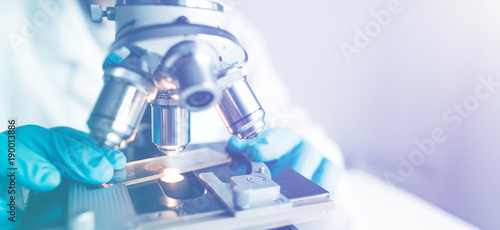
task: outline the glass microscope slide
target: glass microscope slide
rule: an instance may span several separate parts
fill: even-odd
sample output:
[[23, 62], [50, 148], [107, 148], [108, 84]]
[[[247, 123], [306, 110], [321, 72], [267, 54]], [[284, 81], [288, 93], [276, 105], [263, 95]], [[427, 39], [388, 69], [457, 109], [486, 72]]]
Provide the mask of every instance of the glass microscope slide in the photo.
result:
[[164, 177], [166, 173], [176, 172], [180, 174], [196, 170], [214, 166], [230, 162], [231, 158], [227, 155], [214, 150], [210, 148], [202, 148], [199, 149], [182, 152], [175, 155], [168, 155], [127, 163], [124, 169], [115, 171], [113, 178], [106, 184], [101, 185], [104, 187], [109, 187], [115, 184], [121, 184], [130, 185], [147, 181]]

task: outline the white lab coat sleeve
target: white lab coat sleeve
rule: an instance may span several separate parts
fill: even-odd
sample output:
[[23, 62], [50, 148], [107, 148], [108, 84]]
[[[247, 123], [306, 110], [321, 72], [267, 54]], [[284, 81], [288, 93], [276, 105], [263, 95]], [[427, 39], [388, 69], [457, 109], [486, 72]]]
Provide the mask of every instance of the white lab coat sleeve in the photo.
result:
[[43, 2], [53, 4], [50, 11], [40, 5], [25, 1], [10, 1], [0, 3], [0, 14], [10, 18], [23, 20], [13, 20], [3, 23], [5, 27], [0, 30], [1, 37], [0, 42], [0, 92], [1, 99], [0, 118], [4, 121], [8, 119], [16, 119], [16, 125], [36, 124], [47, 127], [60, 126], [66, 126], [87, 131], [86, 121], [103, 85], [101, 64], [105, 56], [105, 51], [99, 46], [87, 25], [89, 20], [83, 13], [77, 1], [51, 1]]

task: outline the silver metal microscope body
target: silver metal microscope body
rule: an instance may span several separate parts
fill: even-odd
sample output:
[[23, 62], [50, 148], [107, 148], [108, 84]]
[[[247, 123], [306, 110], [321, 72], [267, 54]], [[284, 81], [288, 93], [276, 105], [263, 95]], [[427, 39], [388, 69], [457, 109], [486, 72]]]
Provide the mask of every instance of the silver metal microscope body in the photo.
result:
[[115, 21], [116, 38], [103, 65], [105, 83], [88, 121], [92, 136], [100, 146], [108, 148], [122, 148], [135, 137], [139, 123], [146, 109], [147, 104], [151, 104], [152, 141], [163, 153], [172, 154], [183, 150], [190, 141], [190, 112], [202, 111], [214, 105], [231, 135], [236, 135], [242, 139], [255, 138], [264, 126], [264, 111], [247, 82], [243, 66], [247, 61], [247, 54], [233, 35], [220, 28], [224, 9], [220, 3], [203, 0], [118, 0], [114, 7], [109, 7], [103, 12], [98, 4], [90, 7], [93, 22], [100, 22], [103, 16]]

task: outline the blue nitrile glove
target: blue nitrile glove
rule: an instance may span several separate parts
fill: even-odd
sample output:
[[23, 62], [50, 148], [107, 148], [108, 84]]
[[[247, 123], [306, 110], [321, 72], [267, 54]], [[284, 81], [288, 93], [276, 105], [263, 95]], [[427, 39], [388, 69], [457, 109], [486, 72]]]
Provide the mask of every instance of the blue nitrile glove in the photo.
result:
[[291, 130], [284, 128], [279, 128], [275, 129], [264, 129], [258, 137], [250, 140], [241, 140], [235, 136], [231, 137], [228, 143], [228, 151], [233, 152], [239, 152], [245, 154], [252, 160], [266, 162], [270, 170], [273, 177], [287, 167], [290, 167], [312, 181], [326, 189], [333, 195], [333, 193], [342, 173], [341, 168], [328, 160], [307, 142]]
[[[8, 142], [9, 138], [9, 130], [0, 134], [0, 150], [1, 154], [0, 165], [0, 194], [0, 227], [13, 228], [17, 226], [19, 221], [20, 210], [16, 210], [16, 223], [9, 221], [10, 214], [8, 213], [10, 198], [13, 194], [8, 194], [8, 187], [11, 182], [5, 175], [14, 172], [16, 181], [15, 189], [16, 197], [23, 193], [21, 186], [29, 189], [39, 191], [46, 191], [54, 189], [60, 184], [62, 176], [78, 182], [93, 185], [105, 183], [112, 178], [114, 170], [121, 169], [125, 166], [126, 159], [123, 153], [117, 150], [108, 150], [98, 147], [88, 134], [68, 127], [58, 127], [49, 129], [34, 125], [28, 125], [15, 128], [15, 164], [10, 166]], [[23, 201], [17, 199], [15, 204], [19, 204]], [[17, 168], [14, 171], [8, 168]]]

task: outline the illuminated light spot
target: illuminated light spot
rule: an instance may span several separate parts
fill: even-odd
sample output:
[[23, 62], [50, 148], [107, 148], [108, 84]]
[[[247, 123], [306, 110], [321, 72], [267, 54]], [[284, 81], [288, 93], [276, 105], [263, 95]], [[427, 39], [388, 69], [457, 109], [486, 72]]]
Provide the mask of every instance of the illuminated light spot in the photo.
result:
[[176, 183], [182, 181], [184, 178], [185, 177], [180, 174], [180, 170], [175, 168], [168, 168], [163, 171], [164, 176], [160, 179], [163, 181], [167, 183]]

